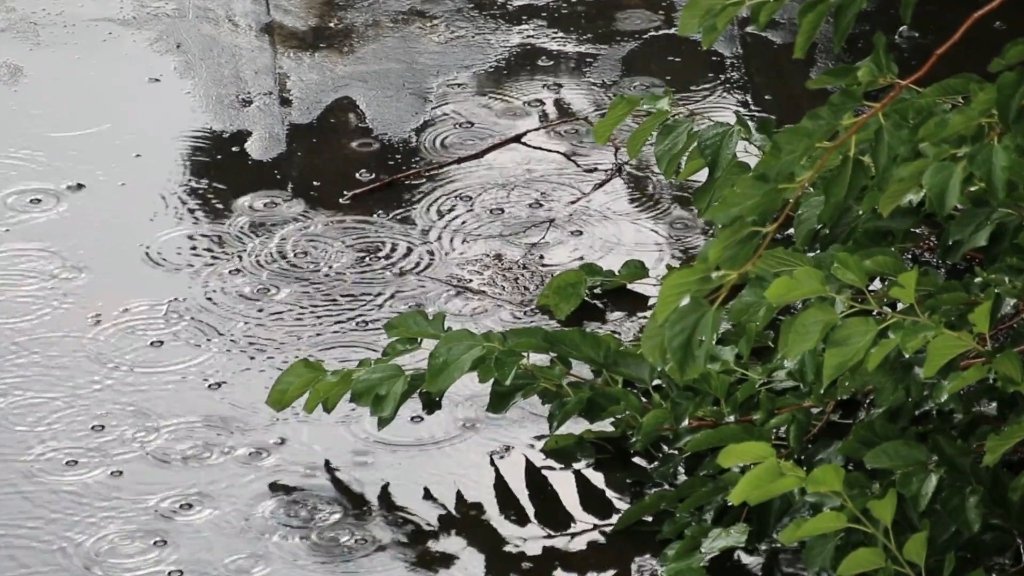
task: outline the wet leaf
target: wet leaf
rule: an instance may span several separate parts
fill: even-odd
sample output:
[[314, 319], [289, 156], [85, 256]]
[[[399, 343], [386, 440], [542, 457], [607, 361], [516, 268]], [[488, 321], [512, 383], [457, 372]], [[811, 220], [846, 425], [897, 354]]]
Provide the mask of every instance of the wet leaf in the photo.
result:
[[955, 164], [951, 162], [941, 162], [931, 166], [923, 175], [923, 184], [933, 210], [940, 215], [947, 215], [955, 209], [961, 199], [965, 168], [963, 163]]
[[770, 438], [770, 434], [762, 428], [746, 424], [732, 424], [715, 428], [711, 428], [700, 432], [688, 440], [683, 446], [687, 452], [698, 452], [714, 448], [751, 441], [767, 442]]
[[312, 414], [319, 405], [328, 414], [332, 412], [352, 387], [355, 374], [353, 370], [335, 370], [322, 376], [317, 379], [309, 393], [303, 409], [308, 414]]
[[487, 348], [482, 338], [478, 335], [467, 330], [458, 330], [445, 334], [430, 353], [426, 375], [426, 380], [423, 389], [435, 396], [440, 397], [459, 379], [468, 373], [476, 360], [485, 354]]
[[388, 395], [398, 384], [403, 387], [409, 379], [402, 367], [394, 364], [381, 364], [371, 367], [358, 374], [354, 378], [351, 391], [351, 401], [361, 407], [372, 407], [375, 397]]
[[1001, 72], [1024, 62], [1024, 39], [1016, 39], [1005, 45], [1000, 55], [990, 63], [987, 69], [992, 73]]
[[775, 449], [767, 442], [749, 441], [730, 445], [725, 447], [719, 454], [716, 460], [719, 466], [727, 468], [745, 464], [759, 463], [776, 457]]
[[577, 308], [583, 302], [586, 297], [588, 282], [588, 277], [584, 271], [577, 269], [563, 271], [557, 274], [547, 283], [537, 299], [537, 307], [549, 310], [558, 320], [563, 320]]
[[866, 286], [868, 282], [868, 278], [867, 273], [861, 260], [849, 254], [843, 253], [835, 254], [835, 262], [831, 273], [844, 282], [858, 288], [862, 288]]
[[651, 136], [669, 117], [671, 111], [665, 110], [660, 110], [646, 118], [630, 135], [627, 140], [626, 145], [627, 155], [630, 160], [635, 159], [639, 154]]
[[630, 115], [642, 102], [642, 98], [634, 95], [627, 95], [623, 94], [615, 97], [605, 114], [601, 119], [594, 124], [593, 131], [593, 136], [596, 143], [600, 145], [607, 144], [611, 136], [614, 132]]
[[975, 334], [988, 334], [990, 327], [990, 321], [992, 312], [993, 300], [990, 296], [980, 305], [976, 308], [968, 315], [968, 319], [972, 326]]
[[844, 480], [847, 472], [841, 467], [835, 464], [825, 464], [815, 469], [808, 475], [805, 488], [810, 493], [821, 492], [844, 493]]
[[712, 278], [710, 266], [700, 263], [678, 268], [670, 272], [663, 280], [652, 317], [653, 321], [660, 323], [676, 310], [685, 299], [700, 297], [706, 294], [721, 283]]
[[655, 140], [654, 152], [656, 163], [660, 172], [669, 180], [676, 179], [680, 171], [680, 164], [683, 158], [694, 144], [696, 139], [692, 132], [693, 124], [692, 120], [681, 118], [676, 118], [667, 121], [661, 127]]
[[916, 442], [905, 440], [893, 440], [882, 444], [869, 451], [863, 459], [866, 466], [873, 469], [902, 470], [925, 464], [930, 461], [932, 456], [924, 446]]
[[867, 0], [840, 0], [836, 3], [835, 14], [835, 20], [833, 34], [833, 46], [834, 52], [838, 54], [841, 50], [854, 26], [858, 14], [865, 8]]
[[889, 292], [892, 296], [897, 298], [902, 304], [913, 304], [916, 299], [916, 288], [919, 271], [916, 267], [908, 271], [897, 276], [897, 286], [891, 288]]
[[625, 510], [616, 522], [613, 530], [621, 530], [629, 526], [646, 517], [674, 506], [680, 499], [680, 495], [674, 490], [658, 490], [648, 495]]
[[711, 531], [701, 544], [700, 552], [704, 557], [709, 559], [727, 550], [735, 549], [744, 547], [750, 532], [750, 528], [745, 524], [736, 524], [726, 528], [716, 528]]
[[793, 545], [801, 541], [812, 537], [830, 533], [849, 527], [849, 522], [845, 514], [835, 511], [826, 511], [810, 518], [799, 518], [790, 523], [787, 527], [780, 532], [778, 538], [781, 543], [787, 546]]
[[421, 310], [413, 310], [401, 314], [391, 319], [385, 323], [384, 328], [386, 335], [391, 338], [439, 339], [444, 335], [446, 330], [445, 326], [446, 314], [438, 313], [432, 316]]
[[858, 364], [867, 353], [874, 341], [880, 328], [874, 318], [866, 317], [854, 317], [843, 321], [829, 334], [825, 349], [822, 380], [824, 384], [828, 384]]
[[885, 553], [881, 548], [873, 547], [862, 547], [852, 552], [844, 558], [836, 572], [837, 576], [849, 576], [877, 570], [885, 567], [887, 563]]
[[1017, 423], [1008, 426], [1000, 432], [990, 435], [986, 441], [983, 462], [983, 466], [992, 466], [999, 462], [1004, 453], [1024, 439], [1024, 423]]
[[766, 502], [803, 486], [805, 479], [801, 470], [791, 463], [772, 459], [764, 461], [748, 471], [740, 480], [729, 494], [728, 500], [735, 505], [746, 503], [753, 506]]
[[781, 355], [788, 359], [794, 359], [803, 353], [817, 348], [821, 343], [826, 333], [836, 325], [840, 319], [833, 306], [819, 303], [811, 305], [799, 313], [791, 324], [782, 327], [779, 345]]
[[794, 47], [794, 57], [798, 59], [804, 58], [811, 44], [816, 37], [831, 9], [831, 0], [809, 0], [801, 5], [798, 14], [798, 22], [799, 28]]
[[897, 509], [898, 497], [896, 489], [890, 489], [883, 498], [870, 501], [866, 505], [873, 516], [890, 529]]
[[926, 358], [923, 368], [923, 377], [928, 378], [936, 375], [941, 368], [954, 358], [967, 351], [973, 349], [974, 345], [969, 336], [958, 334], [941, 334], [929, 343], [926, 352]]
[[813, 297], [828, 294], [824, 274], [815, 268], [805, 267], [794, 271], [792, 276], [783, 276], [776, 279], [765, 292], [766, 298], [777, 306], [789, 304]]
[[879, 342], [874, 346], [868, 354], [865, 363], [865, 365], [869, 371], [874, 371], [879, 365], [899, 343], [898, 338], [890, 338]]
[[635, 446], [637, 450], [644, 450], [655, 440], [660, 436], [666, 433], [666, 428], [671, 428], [673, 423], [673, 417], [672, 412], [666, 409], [655, 409], [646, 414], [642, 420], [638, 432]]
[[279, 412], [288, 408], [306, 394], [321, 377], [328, 373], [321, 363], [306, 359], [300, 359], [289, 366], [285, 371], [280, 374], [273, 384], [265, 403], [275, 411]]
[[901, 553], [904, 559], [917, 565], [924, 569], [927, 555], [928, 538], [929, 534], [928, 531], [922, 531], [914, 534], [907, 540], [902, 549]]

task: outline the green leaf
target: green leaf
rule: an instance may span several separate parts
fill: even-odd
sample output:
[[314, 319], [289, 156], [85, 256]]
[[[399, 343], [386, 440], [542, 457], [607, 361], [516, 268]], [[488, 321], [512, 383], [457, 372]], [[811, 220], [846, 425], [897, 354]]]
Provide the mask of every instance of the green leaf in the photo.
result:
[[1012, 481], [1009, 487], [1008, 494], [1012, 501], [1019, 502], [1024, 494], [1024, 473], [1021, 473]]
[[707, 369], [708, 358], [716, 337], [720, 321], [721, 308], [712, 308], [704, 299], [696, 299], [679, 308], [666, 322], [665, 343], [670, 361], [669, 374], [680, 381], [693, 377]]
[[835, 263], [832, 268], [832, 273], [842, 281], [855, 287], [862, 288], [866, 286], [868, 282], [868, 275], [860, 259], [845, 253], [840, 253], [835, 255]]
[[972, 384], [989, 375], [989, 369], [987, 365], [977, 364], [962, 372], [958, 372], [951, 375], [940, 383], [936, 391], [936, 399], [941, 402], [954, 395], [963, 389]]
[[395, 364], [377, 364], [356, 375], [353, 381], [351, 391], [351, 401], [358, 406], [373, 408], [375, 400], [379, 397], [384, 399], [397, 388], [404, 388], [407, 384], [409, 378], [402, 367]]
[[810, 0], [801, 5], [798, 14], [798, 22], [799, 28], [794, 47], [794, 57], [798, 59], [804, 58], [811, 44], [816, 37], [829, 13], [831, 6], [830, 0]]
[[928, 531], [922, 531], [914, 534], [907, 540], [902, 549], [901, 553], [904, 559], [917, 565], [924, 569], [927, 555], [928, 539], [929, 534]]
[[825, 492], [840, 493], [844, 493], [844, 482], [846, 471], [841, 467], [835, 464], [825, 464], [815, 469], [808, 475], [805, 488], [810, 493]]
[[781, 306], [828, 293], [825, 281], [825, 275], [817, 269], [809, 267], [796, 269], [791, 276], [783, 276], [776, 279], [765, 292], [766, 298], [777, 306]]
[[747, 424], [731, 424], [723, 426], [704, 430], [692, 437], [683, 444], [683, 448], [688, 452], [693, 453], [714, 448], [750, 441], [770, 441], [770, 434], [762, 428]]
[[832, 306], [820, 303], [816, 303], [806, 308], [799, 313], [791, 324], [783, 326], [780, 339], [780, 352], [786, 359], [793, 359], [805, 352], [815, 349], [821, 342], [828, 331], [839, 322], [839, 315]]
[[656, 112], [644, 120], [630, 135], [627, 140], [626, 147], [628, 158], [631, 160], [637, 157], [651, 136], [669, 117], [671, 111], [665, 110], [661, 110]]
[[921, 159], [900, 165], [896, 168], [882, 196], [878, 201], [878, 210], [883, 216], [887, 217], [898, 207], [918, 194], [924, 173], [932, 163], [927, 159]]
[[474, 362], [485, 353], [487, 349], [482, 337], [467, 330], [457, 330], [445, 334], [429, 354], [426, 381], [422, 388], [436, 397], [442, 396], [456, 381], [469, 372]]
[[769, 442], [752, 441], [728, 445], [720, 452], [716, 460], [717, 464], [725, 469], [744, 464], [759, 463], [775, 458], [776, 452]]
[[901, 303], [909, 305], [914, 303], [916, 299], [916, 288], [919, 271], [917, 267], [915, 267], [909, 271], [901, 274], [897, 277], [896, 281], [898, 285], [889, 290], [890, 295], [897, 298]]
[[1020, 70], [1016, 70], [1004, 73], [996, 80], [996, 88], [997, 92], [996, 107], [999, 119], [1003, 126], [1011, 130], [1020, 114], [1022, 102], [1024, 98], [1024, 73]]
[[270, 408], [278, 412], [287, 409], [309, 391], [318, 379], [328, 373], [321, 363], [307, 359], [300, 359], [290, 365], [285, 371], [280, 374], [273, 384], [265, 402]]
[[1011, 152], [1008, 151], [1005, 143], [987, 142], [975, 148], [970, 154], [970, 170], [979, 177], [988, 189], [999, 199], [1005, 198], [1009, 184], [1011, 165]]
[[767, 276], [773, 276], [783, 272], [789, 272], [806, 267], [812, 267], [813, 263], [812, 259], [804, 254], [792, 251], [782, 248], [774, 248], [764, 252], [757, 261], [754, 267], [754, 272]]
[[964, 352], [973, 349], [974, 345], [969, 336], [958, 334], [941, 334], [930, 342], [927, 347], [926, 358], [923, 368], [923, 377], [929, 378], [937, 374], [939, 370], [951, 360]]
[[663, 124], [658, 132], [655, 140], [654, 155], [659, 170], [668, 180], [673, 180], [679, 177], [681, 160], [694, 144], [696, 140], [696, 135], [692, 133], [693, 121], [686, 118], [674, 118]]
[[1024, 39], [1016, 39], [1005, 45], [1000, 55], [990, 63], [987, 69], [992, 73], [998, 73], [1013, 67], [1024, 61]]
[[861, 316], [850, 318], [841, 322], [830, 334], [826, 343], [823, 366], [823, 384], [828, 384], [855, 366], [867, 354], [879, 331], [879, 326], [874, 318]]
[[744, 547], [750, 531], [750, 527], [743, 523], [724, 528], [716, 528], [711, 531], [701, 544], [700, 553], [706, 558], [711, 558], [727, 550]]
[[865, 465], [872, 469], [903, 470], [928, 463], [932, 456], [924, 446], [916, 442], [905, 440], [893, 440], [882, 444], [869, 451], [863, 458]]
[[712, 278], [710, 265], [697, 263], [686, 267], [681, 267], [671, 271], [664, 279], [660, 289], [656, 306], [652, 315], [652, 320], [657, 323], [664, 321], [668, 316], [674, 312], [687, 297], [696, 298], [704, 296], [713, 288], [721, 283]]
[[803, 563], [809, 574], [819, 574], [823, 572], [831, 571], [834, 565], [834, 560], [835, 552], [840, 540], [840, 533], [832, 533], [812, 538], [805, 543], [802, 556]]
[[630, 259], [623, 263], [620, 267], [617, 273], [616, 279], [626, 284], [635, 282], [646, 279], [650, 277], [650, 271], [644, 262], [637, 259]]
[[623, 94], [615, 97], [604, 116], [594, 124], [593, 131], [593, 136], [596, 143], [600, 145], [608, 144], [607, 143], [614, 132], [629, 116], [641, 103], [643, 99], [639, 96], [633, 95]]
[[887, 527], [891, 528], [896, 511], [898, 502], [898, 496], [896, 489], [890, 489], [883, 498], [870, 501], [866, 505], [873, 516]]
[[839, 0], [835, 10], [835, 20], [833, 34], [833, 46], [834, 52], [838, 54], [841, 50], [854, 26], [858, 14], [865, 8], [867, 0]]
[[642, 420], [637, 435], [636, 450], [645, 450], [657, 437], [665, 434], [665, 428], [670, 427], [673, 423], [673, 417], [672, 412], [666, 409], [656, 409], [647, 413]]
[[836, 576], [849, 576], [877, 570], [885, 567], [887, 563], [885, 553], [881, 548], [873, 547], [863, 547], [855, 550], [845, 557], [836, 572]]
[[352, 387], [355, 374], [353, 370], [336, 370], [322, 376], [317, 379], [309, 393], [303, 409], [308, 414], [312, 414], [319, 405], [328, 414], [332, 412]]
[[983, 504], [982, 505], [983, 491], [979, 486], [973, 486], [967, 490], [967, 495], [964, 501], [965, 509], [965, 516], [968, 526], [968, 534], [973, 534], [979, 531], [984, 519]]
[[987, 438], [985, 448], [985, 454], [982, 462], [984, 466], [992, 466], [999, 462], [1003, 454], [1024, 439], [1024, 423], [1017, 423], [1007, 426], [1003, 431], [991, 435]]
[[989, 297], [973, 311], [968, 315], [968, 319], [972, 326], [975, 334], [988, 334], [990, 327], [990, 321], [992, 312], [993, 298]]
[[644, 498], [632, 505], [621, 514], [613, 527], [613, 531], [621, 530], [650, 515], [673, 506], [681, 499], [681, 495], [675, 490], [658, 490], [648, 495]]
[[899, 338], [889, 338], [879, 342], [868, 354], [865, 361], [865, 365], [869, 371], [874, 371], [879, 365], [888, 355], [891, 351], [895, 349], [899, 343]]
[[445, 324], [446, 316], [443, 312], [436, 314], [432, 317], [422, 310], [412, 310], [401, 314], [391, 319], [385, 323], [384, 328], [386, 335], [390, 338], [439, 339], [446, 333]]
[[963, 163], [941, 162], [931, 166], [923, 175], [923, 185], [933, 210], [940, 215], [945, 216], [954, 210], [961, 199], [965, 168]]
[[909, 24], [911, 20], [917, 0], [901, 0], [900, 9], [900, 13], [903, 24]]
[[773, 17], [789, 0], [771, 0], [766, 2], [762, 2], [752, 5], [748, 5], [751, 11], [750, 18], [752, 23], [758, 30], [763, 31], [770, 22]]
[[721, 0], [693, 0], [686, 3], [680, 13], [679, 23], [677, 33], [682, 36], [691, 36], [697, 34], [701, 29], [706, 18], [713, 13], [713, 11], [721, 6]]
[[842, 65], [827, 70], [815, 77], [807, 81], [806, 86], [811, 89], [817, 89], [838, 86], [842, 86], [857, 81], [857, 74], [859, 67], [852, 65]]
[[788, 546], [793, 545], [800, 541], [819, 535], [831, 533], [849, 527], [849, 522], [845, 514], [837, 511], [825, 511], [813, 517], [799, 519], [791, 523], [779, 533], [778, 539], [781, 543]]
[[1001, 353], [993, 360], [992, 365], [993, 370], [997, 373], [1007, 377], [1015, 384], [1021, 384], [1024, 380], [1024, 368], [1019, 355], [1014, 349], [1007, 349]]
[[557, 274], [547, 283], [537, 299], [537, 307], [550, 310], [557, 319], [563, 320], [570, 314], [582, 303], [586, 296], [588, 281], [587, 275], [584, 271], [577, 269], [563, 271]]

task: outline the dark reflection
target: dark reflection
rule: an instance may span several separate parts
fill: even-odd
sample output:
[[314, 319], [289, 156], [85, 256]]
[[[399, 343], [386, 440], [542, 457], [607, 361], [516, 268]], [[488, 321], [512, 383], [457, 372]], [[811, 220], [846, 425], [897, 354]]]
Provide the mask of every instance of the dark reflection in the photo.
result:
[[[252, 159], [243, 147], [250, 134], [243, 132], [202, 131], [189, 137], [186, 161], [188, 176], [185, 192], [195, 216], [213, 220], [227, 219], [231, 214], [231, 204], [237, 198], [262, 190], [286, 190], [316, 208], [335, 211], [342, 208], [340, 201], [344, 194], [415, 165], [420, 158], [417, 150], [410, 142], [378, 139], [366, 122], [363, 113], [352, 98], [341, 97], [330, 104], [312, 123], [288, 125], [286, 150], [272, 160], [261, 162]], [[360, 198], [358, 202], [346, 207], [346, 211], [353, 214], [370, 215], [391, 210], [403, 204], [403, 187], [397, 186]]]
[[793, 44], [781, 44], [763, 35], [751, 32], [738, 35], [743, 74], [734, 80], [742, 85], [741, 91], [748, 95], [750, 104], [760, 112], [774, 117], [778, 125], [786, 125], [798, 122], [807, 111], [823, 104], [829, 95], [828, 91], [807, 89], [806, 82], [811, 75], [814, 62], [811, 58], [801, 60], [793, 59]]
[[[354, 489], [341, 479], [329, 461], [325, 461], [324, 468], [340, 502], [350, 513], [350, 522], [364, 522], [375, 516], [394, 532], [392, 545], [411, 567], [433, 573], [452, 568], [459, 557], [431, 547], [443, 539], [457, 537], [483, 556], [485, 565], [483, 576], [549, 576], [559, 571], [580, 575], [598, 573], [619, 576], [632, 576], [631, 566], [636, 558], [657, 554], [664, 544], [655, 540], [648, 524], [641, 521], [634, 529], [610, 532], [611, 524], [591, 525], [570, 534], [569, 530], [576, 521], [565, 507], [555, 489], [536, 465], [526, 459], [528, 497], [534, 509], [535, 521], [551, 533], [550, 538], [568, 538], [593, 533], [600, 534], [600, 541], [589, 542], [583, 549], [568, 550], [554, 546], [544, 546], [538, 554], [521, 551], [489, 520], [483, 503], [469, 501], [461, 491], [457, 491], [452, 505], [444, 503], [425, 487], [422, 498], [438, 511], [435, 520], [423, 518], [395, 501], [387, 484], [383, 485], [378, 494], [376, 507], [372, 507], [368, 498]], [[515, 503], [505, 502], [505, 510], [515, 509], [516, 524], [525, 519], [523, 526], [530, 524], [528, 513], [495, 464], [496, 483], [504, 483], [505, 498], [516, 499]], [[308, 489], [272, 481], [268, 487], [274, 496], [289, 497]], [[574, 474], [580, 494], [600, 489], [589, 479], [582, 480], [588, 488], [580, 488], [582, 472]], [[551, 507], [559, 511], [552, 514]]]
[[718, 52], [703, 49], [699, 40], [684, 37], [671, 33], [654, 35], [645, 39], [630, 50], [622, 59], [622, 72], [624, 77], [648, 77], [660, 79], [670, 88], [679, 93], [685, 94], [693, 90], [724, 80], [727, 75], [726, 58]]

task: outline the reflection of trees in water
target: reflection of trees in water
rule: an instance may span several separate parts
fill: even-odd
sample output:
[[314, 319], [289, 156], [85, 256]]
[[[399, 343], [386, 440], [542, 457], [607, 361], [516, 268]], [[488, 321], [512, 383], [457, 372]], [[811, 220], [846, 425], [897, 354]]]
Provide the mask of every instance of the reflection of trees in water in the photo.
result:
[[[534, 525], [544, 530], [552, 544], [543, 546], [539, 553], [529, 553], [521, 549], [495, 526], [482, 503], [470, 501], [458, 490], [450, 507], [437, 498], [428, 488], [424, 488], [423, 500], [438, 513], [434, 519], [423, 518], [395, 501], [387, 484], [382, 486], [374, 503], [338, 477], [327, 461], [325, 466], [330, 482], [342, 504], [354, 512], [353, 519], [357, 521], [377, 516], [394, 532], [394, 545], [412, 567], [435, 573], [452, 568], [459, 556], [433, 548], [444, 539], [458, 538], [484, 558], [484, 576], [549, 576], [558, 572], [581, 575], [596, 573], [620, 576], [630, 576], [635, 558], [657, 554], [665, 544], [656, 539], [650, 523], [641, 522], [631, 529], [612, 533], [610, 522], [618, 511], [612, 499], [585, 474], [577, 470], [572, 473], [582, 511], [605, 524], [593, 525], [579, 521], [569, 512], [551, 481], [541, 468], [527, 458], [524, 462], [523, 475], [528, 500], [533, 511], [532, 517], [511, 487], [502, 470], [492, 457], [493, 483], [499, 513], [504, 520], [523, 528]], [[556, 545], [587, 534], [600, 537], [575, 550]], [[305, 489], [274, 482], [269, 487], [272, 493], [285, 497]], [[603, 474], [612, 481], [623, 481], [624, 470], [607, 471]]]

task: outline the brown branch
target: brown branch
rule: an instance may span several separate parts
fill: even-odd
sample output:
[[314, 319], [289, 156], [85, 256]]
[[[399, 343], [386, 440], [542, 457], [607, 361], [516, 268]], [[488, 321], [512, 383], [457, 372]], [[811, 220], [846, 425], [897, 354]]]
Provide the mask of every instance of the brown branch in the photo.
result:
[[356, 195], [383, 189], [403, 180], [425, 176], [443, 169], [482, 158], [491, 153], [513, 144], [522, 144], [522, 139], [530, 134], [564, 124], [579, 121], [579, 117], [573, 117], [546, 123], [520, 132], [491, 144], [475, 152], [461, 156], [452, 160], [429, 166], [410, 170], [390, 177], [378, 182], [345, 194], [343, 202]]
[[577, 160], [567, 153], [563, 151], [550, 149], [535, 145], [520, 140], [517, 144], [524, 147], [535, 150], [548, 153], [560, 155], [561, 156], [585, 173], [590, 173], [598, 170], [594, 167], [586, 167], [580, 164]]
[[826, 407], [821, 421], [805, 436], [804, 441], [806, 442], [812, 439], [824, 426], [828, 421], [835, 407], [835, 402], [830, 402]]
[[569, 205], [575, 205], [588, 197], [607, 185], [616, 178], [621, 176], [624, 169], [625, 163], [617, 161], [608, 171], [604, 178], [598, 182], [588, 191], [580, 196], [569, 202]]
[[[756, 416], [745, 416], [734, 420], [726, 421], [704, 420], [690, 420], [685, 427], [692, 428], [715, 428], [726, 425], [741, 423], [749, 423], [755, 420]], [[780, 415], [804, 409], [814, 408], [816, 405], [812, 403], [804, 403], [779, 409], [775, 411], [775, 415]]]
[[795, 194], [779, 216], [765, 231], [765, 236], [754, 255], [718, 293], [715, 303], [718, 306], [738, 280], [739, 276], [753, 267], [771, 242], [781, 225], [786, 221], [809, 186], [823, 170], [837, 150], [852, 138], [873, 118], [877, 116], [898, 98], [906, 88], [914, 84], [929, 73], [934, 66], [963, 36], [976, 22], [1002, 5], [1007, 0], [992, 0], [989, 4], [973, 13], [945, 43], [933, 52], [932, 56], [913, 74], [904, 80], [897, 81], [894, 88], [874, 107], [855, 122], [848, 131], [829, 145], [825, 152], [806, 177], [800, 180]]

